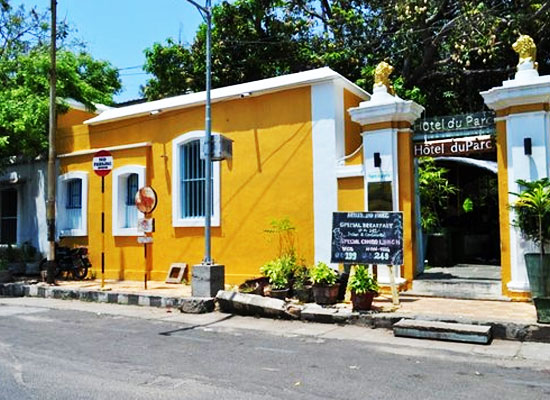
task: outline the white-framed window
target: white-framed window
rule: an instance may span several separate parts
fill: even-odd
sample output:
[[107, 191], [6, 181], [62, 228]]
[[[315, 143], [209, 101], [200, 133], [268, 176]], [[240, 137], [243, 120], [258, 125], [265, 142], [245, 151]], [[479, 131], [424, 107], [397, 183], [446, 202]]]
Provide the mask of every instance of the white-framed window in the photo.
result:
[[137, 231], [137, 222], [139, 218], [143, 218], [143, 214], [136, 209], [135, 202], [135, 197], [137, 190], [145, 185], [145, 167], [137, 165], [128, 165], [113, 170], [112, 205], [112, 232], [113, 236], [138, 236], [142, 234]]
[[58, 191], [57, 202], [58, 218], [57, 225], [59, 236], [87, 236], [87, 226], [88, 184], [88, 172], [75, 171], [58, 176]]
[[[205, 200], [206, 166], [205, 161], [200, 158], [200, 138], [205, 136], [203, 131], [192, 131], [175, 138], [172, 143], [172, 218], [174, 227], [188, 227], [205, 226]], [[213, 191], [211, 225], [220, 226], [220, 162], [212, 162], [212, 187]]]

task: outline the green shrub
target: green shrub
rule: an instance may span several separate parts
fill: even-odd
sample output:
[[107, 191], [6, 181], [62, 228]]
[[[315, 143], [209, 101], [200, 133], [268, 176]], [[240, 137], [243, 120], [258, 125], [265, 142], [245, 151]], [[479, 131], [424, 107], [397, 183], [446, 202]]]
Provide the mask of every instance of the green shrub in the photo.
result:
[[365, 265], [356, 265], [355, 268], [355, 272], [350, 278], [348, 282], [348, 288], [356, 294], [364, 294], [368, 292], [378, 292], [379, 287], [373, 276], [369, 272]]
[[519, 198], [510, 207], [517, 213], [514, 221], [514, 225], [519, 228], [523, 236], [527, 239], [532, 241], [540, 247], [541, 254], [544, 254], [544, 245], [550, 243], [550, 180], [547, 178], [543, 178], [536, 181], [530, 182], [518, 179], [517, 183], [524, 189], [519, 193], [511, 193]]
[[293, 283], [293, 289], [303, 289], [307, 285], [311, 284], [310, 269], [305, 265], [301, 264], [297, 264], [293, 272], [293, 277], [292, 275]]
[[311, 268], [310, 273], [311, 277], [311, 281], [316, 285], [327, 285], [329, 286], [335, 284], [337, 279], [337, 273], [331, 268], [326, 264], [322, 262], [318, 262], [316, 265]]
[[268, 278], [269, 282], [273, 289], [283, 289], [288, 288], [289, 278], [294, 268], [295, 264], [295, 260], [293, 256], [283, 256], [269, 262], [263, 265], [260, 270], [263, 275]]

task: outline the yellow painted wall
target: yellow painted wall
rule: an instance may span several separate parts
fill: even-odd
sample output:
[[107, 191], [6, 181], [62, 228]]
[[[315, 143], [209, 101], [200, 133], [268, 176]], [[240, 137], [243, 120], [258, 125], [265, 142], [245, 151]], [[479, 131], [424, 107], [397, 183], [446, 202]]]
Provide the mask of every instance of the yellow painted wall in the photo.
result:
[[[345, 154], [349, 155], [359, 148], [362, 143], [361, 130], [361, 126], [351, 120], [351, 116], [347, 110], [353, 107], [357, 107], [363, 99], [344, 88], [344, 115], [345, 143]], [[363, 162], [363, 152], [359, 151], [358, 153], [346, 160], [346, 165], [361, 165]]]
[[365, 211], [364, 190], [364, 177], [358, 177], [342, 178], [338, 179], [338, 211], [344, 212], [349, 211]]
[[[297, 226], [298, 251], [310, 264], [313, 260], [313, 225], [311, 113], [310, 87], [306, 87], [255, 97], [212, 104], [212, 130], [233, 139], [233, 160], [221, 162], [221, 227], [212, 227], [212, 255], [215, 261], [226, 265], [226, 283], [234, 284], [259, 273], [259, 267], [277, 254], [277, 243], [268, 241], [264, 230], [274, 218], [288, 217]], [[65, 153], [92, 148], [100, 148], [134, 143], [153, 142], [149, 151], [147, 147], [113, 152], [115, 168], [130, 164], [145, 165], [148, 151], [150, 160], [147, 164], [148, 183], [154, 187], [159, 197], [159, 204], [152, 216], [157, 220], [152, 251], [153, 264], [149, 279], [164, 280], [170, 264], [174, 262], [199, 263], [204, 255], [204, 228], [172, 228], [172, 140], [185, 132], [204, 129], [204, 106], [186, 109], [89, 127], [89, 136], [83, 127], [74, 127], [59, 138], [59, 146]], [[106, 223], [106, 278], [111, 279], [143, 280], [144, 263], [142, 245], [137, 245], [135, 237], [111, 237], [111, 174], [106, 179], [105, 203]], [[101, 203], [100, 178], [94, 175], [91, 168], [92, 155], [60, 159], [62, 172], [79, 170], [88, 171], [90, 175], [88, 238], [69, 238], [64, 242], [88, 245], [95, 272], [100, 273], [101, 238], [100, 227]]]
[[414, 277], [416, 258], [416, 243], [415, 234], [416, 230], [415, 219], [415, 208], [414, 173], [412, 143], [411, 131], [408, 129], [398, 131], [398, 160], [399, 182], [399, 209], [403, 212], [404, 258], [404, 262], [401, 273], [401, 276], [407, 280], [407, 288], [412, 287], [412, 281]]

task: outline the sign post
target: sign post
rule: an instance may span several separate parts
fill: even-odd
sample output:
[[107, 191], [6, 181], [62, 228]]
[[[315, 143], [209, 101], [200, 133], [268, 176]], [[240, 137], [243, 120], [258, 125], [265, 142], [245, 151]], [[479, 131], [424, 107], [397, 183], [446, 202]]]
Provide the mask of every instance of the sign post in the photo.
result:
[[151, 218], [151, 214], [157, 206], [158, 199], [155, 191], [151, 186], [146, 186], [139, 189], [136, 194], [135, 203], [138, 210], [144, 214], [145, 218], [138, 220], [138, 231], [143, 232], [145, 236], [138, 237], [137, 242], [144, 245], [144, 258], [145, 262], [144, 275], [144, 289], [147, 290], [149, 263], [151, 258], [148, 249], [148, 245], [152, 245], [153, 241], [152, 233], [154, 232], [154, 219]]
[[387, 265], [389, 269], [393, 305], [399, 305], [398, 293], [395, 282], [394, 271], [394, 265], [403, 265], [403, 217], [402, 212], [337, 212], [333, 213], [331, 257], [331, 262], [336, 263], [368, 264]]
[[104, 193], [105, 189], [105, 184], [104, 179], [111, 171], [113, 167], [113, 158], [111, 153], [106, 150], [101, 150], [94, 154], [93, 161], [93, 169], [95, 174], [101, 177], [102, 208], [101, 215], [102, 250], [101, 255], [101, 287], [103, 290], [105, 283], [105, 211], [105, 197]]

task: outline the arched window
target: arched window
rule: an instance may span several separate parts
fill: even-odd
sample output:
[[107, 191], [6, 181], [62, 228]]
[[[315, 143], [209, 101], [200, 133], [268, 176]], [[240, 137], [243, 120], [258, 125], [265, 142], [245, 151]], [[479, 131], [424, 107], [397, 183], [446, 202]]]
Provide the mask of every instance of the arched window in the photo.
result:
[[58, 177], [58, 191], [57, 202], [58, 218], [57, 225], [59, 236], [87, 236], [87, 208], [88, 186], [88, 174], [85, 172], [76, 171], [74, 172], [69, 172]]
[[145, 167], [137, 165], [130, 165], [118, 168], [113, 171], [112, 210], [112, 234], [115, 236], [136, 236], [140, 235], [137, 229], [137, 224], [138, 218], [143, 218], [143, 214], [138, 211], [135, 205], [135, 197], [137, 190], [145, 185]]
[[[206, 162], [201, 158], [200, 149], [200, 138], [204, 136], [204, 132], [196, 131], [184, 134], [174, 139], [172, 148], [173, 160], [172, 182], [173, 226], [177, 227], [204, 226], [206, 207], [205, 196], [206, 174]], [[212, 166], [212, 217], [211, 222], [212, 226], [219, 226], [220, 222], [219, 197], [220, 187], [220, 167], [218, 162], [214, 162]]]

